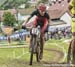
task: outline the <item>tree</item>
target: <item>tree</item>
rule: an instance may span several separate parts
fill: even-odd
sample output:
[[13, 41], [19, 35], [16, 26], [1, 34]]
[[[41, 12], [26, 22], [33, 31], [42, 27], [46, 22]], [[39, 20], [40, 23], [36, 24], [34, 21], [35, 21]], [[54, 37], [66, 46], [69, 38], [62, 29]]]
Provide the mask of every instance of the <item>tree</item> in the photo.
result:
[[5, 12], [3, 16], [3, 25], [10, 26], [14, 26], [15, 22], [16, 24], [16, 19], [14, 15], [12, 14], [10, 13], [12, 12]]

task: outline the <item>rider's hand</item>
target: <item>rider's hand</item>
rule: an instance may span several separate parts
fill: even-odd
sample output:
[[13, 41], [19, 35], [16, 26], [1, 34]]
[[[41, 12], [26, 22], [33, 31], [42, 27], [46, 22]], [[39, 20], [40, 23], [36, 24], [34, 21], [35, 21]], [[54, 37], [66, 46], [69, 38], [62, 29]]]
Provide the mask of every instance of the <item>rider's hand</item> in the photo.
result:
[[26, 26], [22, 26], [22, 29], [26, 29]]

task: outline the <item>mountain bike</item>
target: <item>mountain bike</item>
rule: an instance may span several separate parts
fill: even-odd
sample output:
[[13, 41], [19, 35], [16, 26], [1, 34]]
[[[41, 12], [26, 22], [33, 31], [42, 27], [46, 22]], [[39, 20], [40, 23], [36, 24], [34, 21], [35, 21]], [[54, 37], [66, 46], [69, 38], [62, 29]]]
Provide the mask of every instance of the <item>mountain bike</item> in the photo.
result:
[[33, 59], [33, 54], [36, 54], [36, 58], [37, 62], [40, 62], [41, 58], [41, 45], [40, 40], [41, 42], [40, 38], [41, 40], [41, 31], [40, 26], [38, 26], [35, 28], [33, 27], [30, 32], [31, 34], [31, 41], [30, 54], [30, 65], [32, 65]]

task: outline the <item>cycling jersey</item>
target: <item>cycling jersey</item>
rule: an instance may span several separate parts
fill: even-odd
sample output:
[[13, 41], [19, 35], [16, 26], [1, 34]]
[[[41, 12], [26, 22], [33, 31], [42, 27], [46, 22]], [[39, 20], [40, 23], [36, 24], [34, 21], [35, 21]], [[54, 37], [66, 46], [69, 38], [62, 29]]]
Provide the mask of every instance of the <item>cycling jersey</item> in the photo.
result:
[[36, 17], [34, 21], [34, 25], [36, 26], [40, 25], [41, 29], [42, 27], [44, 31], [46, 30], [47, 26], [48, 25], [46, 25], [49, 19], [49, 16], [47, 12], [45, 12], [44, 16], [41, 16], [38, 10], [35, 10], [31, 15], [32, 18], [35, 14], [36, 16]]
[[75, 12], [75, 0], [71, 0], [70, 2], [70, 6], [72, 6], [71, 12], [74, 16]]
[[44, 16], [41, 16], [38, 10], [36, 10], [31, 14], [31, 18], [32, 17], [35, 15], [39, 17], [39, 19], [40, 17], [42, 21], [42, 18], [46, 18], [49, 19], [49, 16], [47, 12], [45, 12]]

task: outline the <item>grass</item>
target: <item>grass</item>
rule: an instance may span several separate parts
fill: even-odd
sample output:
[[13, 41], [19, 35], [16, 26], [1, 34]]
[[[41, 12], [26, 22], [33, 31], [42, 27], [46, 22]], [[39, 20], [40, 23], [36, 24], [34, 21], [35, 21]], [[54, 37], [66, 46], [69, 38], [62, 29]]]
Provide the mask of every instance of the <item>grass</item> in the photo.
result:
[[[52, 40], [49, 40], [45, 43], [49, 46], [45, 46], [48, 48], [49, 47], [59, 49], [55, 47], [58, 47], [54, 44], [57, 44], [62, 47], [64, 47], [64, 48], [66, 51], [67, 53], [68, 48], [68, 44], [63, 41], [66, 39], [58, 40], [50, 39]], [[61, 50], [63, 49], [59, 48], [60, 51], [63, 51]]]
[[[30, 67], [29, 65], [30, 55], [28, 48], [4, 48], [2, 49], [1, 47], [0, 52], [0, 66], [3, 67]], [[68, 44], [67, 44], [63, 42], [65, 39], [60, 40], [56, 40], [52, 39], [53, 40], [48, 40], [45, 44], [44, 48], [44, 56], [40, 64], [36, 62], [36, 56], [34, 55], [33, 65], [31, 67], [39, 67], [37, 66], [42, 67], [44, 67], [43, 63], [46, 62], [53, 62], [57, 60], [58, 61], [59, 60], [60, 63], [61, 61], [63, 58], [63, 57], [60, 59], [57, 59], [58, 55], [56, 54], [59, 54], [55, 52], [57, 51], [50, 51], [52, 50], [48, 51], [50, 50], [45, 50], [46, 49], [52, 49], [57, 50], [61, 52], [63, 52], [61, 48], [55, 45], [55, 43], [62, 47], [66, 50], [66, 54], [68, 49]], [[66, 59], [63, 61], [66, 62]]]
[[[63, 47], [67, 55], [69, 44], [64, 42], [64, 40], [66, 40], [66, 39], [61, 39], [61, 40], [54, 40], [53, 38], [52, 40], [48, 40], [46, 43], [48, 44], [48, 46], [46, 46], [47, 48], [51, 47], [52, 49], [56, 49], [62, 51], [62, 49], [60, 47]], [[60, 47], [58, 47], [55, 45], [55, 43], [58, 44]], [[67, 57], [65, 59], [64, 62], [66, 62], [67, 61]], [[57, 48], [56, 47], [57, 47]]]
[[12, 45], [12, 46], [21, 45], [26, 45], [28, 43], [25, 41], [11, 41], [10, 44], [9, 43], [8, 41], [4, 40], [2, 41], [0, 41], [0, 45]]

